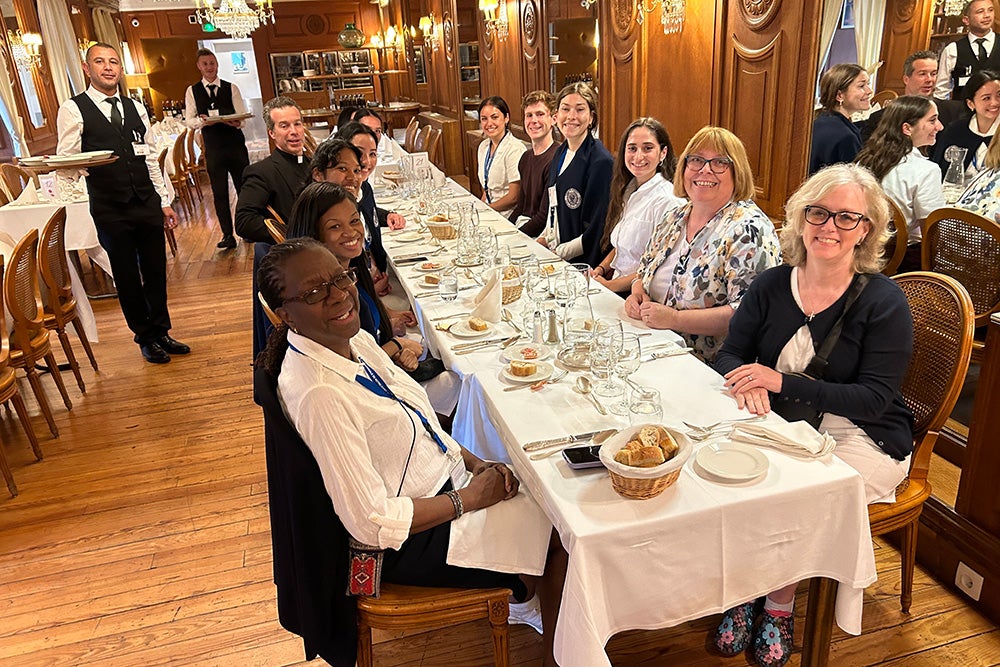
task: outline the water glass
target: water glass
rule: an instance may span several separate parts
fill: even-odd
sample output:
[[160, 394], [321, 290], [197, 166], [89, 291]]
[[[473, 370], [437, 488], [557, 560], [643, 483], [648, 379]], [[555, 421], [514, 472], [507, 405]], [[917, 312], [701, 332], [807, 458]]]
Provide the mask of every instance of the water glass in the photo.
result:
[[498, 254], [498, 242], [493, 230], [487, 227], [482, 227], [476, 233], [476, 238], [480, 256], [487, 267], [498, 266], [496, 262]]
[[450, 302], [456, 300], [458, 295], [458, 277], [453, 273], [441, 275], [438, 287], [438, 294], [442, 301]]
[[635, 425], [647, 423], [661, 423], [663, 418], [663, 411], [660, 393], [655, 389], [647, 387], [640, 387], [632, 391], [629, 400], [629, 421], [631, 425]]
[[528, 297], [538, 308], [542, 302], [549, 298], [550, 292], [549, 276], [543, 271], [537, 268], [530, 268], [526, 269], [522, 269], [522, 282], [523, 288]]
[[576, 277], [578, 274], [570, 267], [565, 267], [563, 271], [555, 275], [552, 287], [552, 291], [557, 304], [565, 308], [573, 303], [578, 295], [578, 281]]

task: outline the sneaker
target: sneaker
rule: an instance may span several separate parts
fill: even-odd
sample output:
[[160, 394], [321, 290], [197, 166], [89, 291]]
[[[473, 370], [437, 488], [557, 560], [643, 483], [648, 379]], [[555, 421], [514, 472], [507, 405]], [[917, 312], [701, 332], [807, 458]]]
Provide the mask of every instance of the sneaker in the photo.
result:
[[509, 603], [509, 617], [508, 622], [512, 624], [525, 624], [530, 626], [540, 634], [543, 633], [539, 596], [535, 596], [523, 603]]
[[759, 667], [781, 667], [787, 663], [791, 655], [793, 648], [794, 614], [786, 616], [776, 616], [764, 608], [762, 612], [754, 637], [753, 656]]
[[742, 604], [725, 611], [715, 634], [714, 644], [719, 653], [725, 656], [734, 656], [746, 650], [750, 643], [754, 619], [759, 608], [759, 599]]

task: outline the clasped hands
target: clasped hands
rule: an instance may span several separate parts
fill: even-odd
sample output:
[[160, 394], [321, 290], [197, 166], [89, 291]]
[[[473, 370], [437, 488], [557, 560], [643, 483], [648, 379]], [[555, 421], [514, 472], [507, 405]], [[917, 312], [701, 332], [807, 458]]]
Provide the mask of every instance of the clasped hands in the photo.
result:
[[472, 470], [473, 477], [467, 487], [468, 491], [474, 498], [473, 509], [481, 509], [512, 498], [517, 495], [519, 488], [519, 482], [509, 467], [502, 463], [479, 461]]
[[781, 393], [783, 378], [782, 374], [769, 367], [756, 363], [743, 365], [731, 371], [725, 375], [725, 385], [736, 399], [737, 405], [740, 409], [746, 408], [750, 413], [758, 415], [770, 412], [770, 404], [769, 393]]

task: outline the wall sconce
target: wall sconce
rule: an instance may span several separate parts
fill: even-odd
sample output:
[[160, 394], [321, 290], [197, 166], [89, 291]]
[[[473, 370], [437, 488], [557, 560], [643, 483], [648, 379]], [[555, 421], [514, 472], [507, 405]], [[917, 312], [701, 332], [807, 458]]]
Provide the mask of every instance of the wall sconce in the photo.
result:
[[662, 5], [661, 22], [664, 34], [675, 34], [682, 31], [685, 18], [686, 8], [686, 0], [654, 0], [650, 6], [646, 7], [643, 0], [637, 0], [636, 22], [640, 25], [644, 22], [644, 14], [652, 13], [658, 4]]
[[439, 50], [437, 24], [434, 18], [434, 14], [433, 12], [428, 16], [421, 16], [418, 26], [423, 34], [425, 48], [430, 48], [435, 52]]
[[948, 16], [957, 16], [961, 14], [967, 0], [944, 0], [943, 9], [944, 14]]
[[12, 56], [18, 69], [25, 72], [34, 67], [39, 67], [41, 63], [40, 48], [42, 44], [41, 34], [31, 32], [23, 33], [19, 30], [14, 31], [8, 30], [7, 34]]
[[81, 56], [81, 60], [86, 61], [86, 53], [89, 48], [93, 45], [97, 43], [96, 41], [83, 39], [78, 39], [78, 49]]
[[494, 36], [500, 41], [505, 41], [509, 32], [509, 26], [507, 16], [506, 0], [479, 0], [479, 8], [483, 11], [485, 18], [486, 35], [488, 39]]

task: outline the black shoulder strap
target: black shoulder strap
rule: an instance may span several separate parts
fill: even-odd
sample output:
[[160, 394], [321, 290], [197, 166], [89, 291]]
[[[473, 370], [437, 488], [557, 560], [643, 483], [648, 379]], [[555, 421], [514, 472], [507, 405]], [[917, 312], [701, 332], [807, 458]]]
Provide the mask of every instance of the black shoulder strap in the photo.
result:
[[871, 279], [870, 274], [859, 274], [849, 287], [847, 291], [847, 296], [843, 311], [805, 370], [805, 374], [816, 379], [822, 379], [828, 364], [828, 358], [838, 341], [842, 331], [845, 318], [860, 295]]

